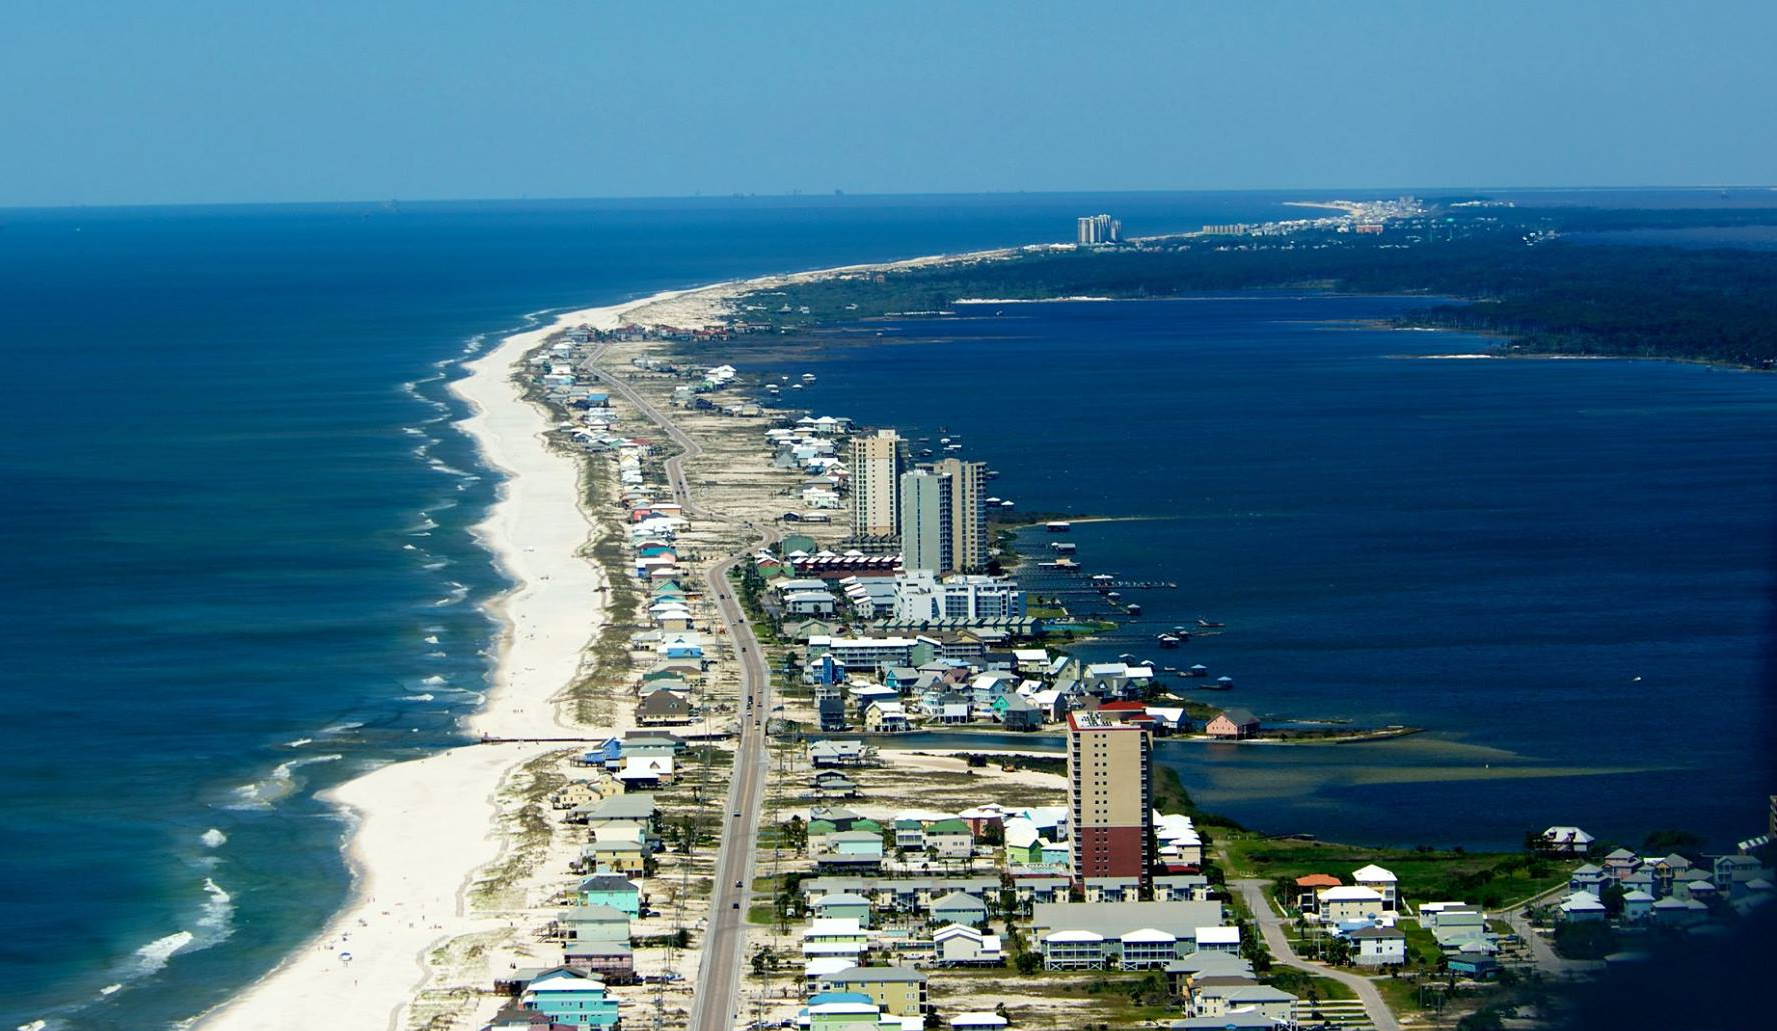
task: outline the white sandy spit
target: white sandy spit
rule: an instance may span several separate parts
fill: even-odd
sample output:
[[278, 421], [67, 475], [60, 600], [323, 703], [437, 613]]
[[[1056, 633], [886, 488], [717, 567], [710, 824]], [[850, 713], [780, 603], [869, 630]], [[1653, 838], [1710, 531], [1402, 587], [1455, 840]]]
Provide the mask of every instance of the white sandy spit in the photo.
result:
[[[387, 766], [335, 788], [325, 796], [349, 813], [355, 823], [347, 851], [354, 876], [353, 898], [320, 935], [247, 990], [199, 1019], [198, 1031], [310, 1031], [319, 1026], [348, 1031], [383, 1031], [404, 1026], [404, 1013], [428, 977], [426, 956], [452, 938], [501, 926], [501, 920], [468, 915], [465, 896], [478, 871], [499, 856], [495, 797], [515, 768], [559, 744], [474, 744]], [[738, 292], [791, 282], [958, 260], [995, 260], [1011, 253], [998, 251], [797, 273], [659, 294], [621, 304], [567, 312], [550, 324], [506, 337], [498, 348], [466, 364], [471, 374], [451, 386], [475, 411], [462, 425], [474, 436], [486, 462], [504, 475], [499, 498], [476, 532], [517, 585], [490, 608], [507, 624], [485, 708], [467, 723], [472, 733], [499, 738], [563, 736], [564, 717], [555, 701], [573, 681], [602, 618], [601, 575], [578, 552], [589, 536], [593, 519], [582, 507], [575, 460], [546, 446], [549, 418], [543, 409], [525, 402], [512, 374], [514, 364], [555, 332], [581, 325], [606, 330], [629, 324], [691, 328], [713, 324], [728, 314]]]
[[[495, 794], [513, 769], [550, 745], [466, 745], [420, 760], [385, 766], [332, 790], [328, 798], [346, 809], [356, 821], [348, 851], [355, 878], [352, 900], [318, 937], [241, 995], [206, 1015], [198, 1026], [207, 1031], [308, 1031], [320, 1025], [349, 1031], [394, 1028], [426, 976], [424, 955], [450, 938], [495, 926], [499, 922], [467, 915], [463, 897], [477, 870], [497, 857]], [[641, 301], [568, 313], [549, 325], [508, 337], [497, 349], [469, 364], [471, 374], [452, 386], [476, 411], [465, 423], [487, 461], [505, 476], [499, 498], [476, 532], [517, 585], [493, 607], [507, 625], [486, 707], [468, 723], [472, 732], [497, 737], [556, 737], [564, 725], [552, 700], [572, 682], [601, 619], [601, 582], [597, 568], [577, 554], [589, 536], [592, 518], [581, 508], [578, 472], [572, 459], [547, 448], [543, 436], [550, 422], [542, 409], [524, 402], [511, 373], [512, 365], [555, 330], [582, 323], [609, 328], [641, 304], [667, 302], [677, 295], [659, 295]]]

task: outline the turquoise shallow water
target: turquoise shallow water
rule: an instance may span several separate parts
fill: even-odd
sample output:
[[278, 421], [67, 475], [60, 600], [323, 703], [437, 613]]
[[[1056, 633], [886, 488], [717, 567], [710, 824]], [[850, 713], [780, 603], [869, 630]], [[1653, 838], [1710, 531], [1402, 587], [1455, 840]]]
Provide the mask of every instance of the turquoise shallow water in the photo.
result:
[[466, 349], [544, 309], [578, 306], [738, 276], [1066, 237], [1076, 214], [1115, 206], [1129, 225], [1158, 230], [1278, 215], [1277, 195], [910, 198], [0, 212], [0, 414], [0, 631], [8, 658], [0, 759], [0, 1027], [46, 1018], [83, 1031], [162, 1027], [200, 1012], [258, 976], [322, 925], [349, 888], [338, 848], [347, 829], [312, 793], [365, 768], [452, 742], [485, 679], [490, 628], [475, 606], [503, 585], [467, 533], [495, 488], [449, 420], [459, 415], [442, 387]]

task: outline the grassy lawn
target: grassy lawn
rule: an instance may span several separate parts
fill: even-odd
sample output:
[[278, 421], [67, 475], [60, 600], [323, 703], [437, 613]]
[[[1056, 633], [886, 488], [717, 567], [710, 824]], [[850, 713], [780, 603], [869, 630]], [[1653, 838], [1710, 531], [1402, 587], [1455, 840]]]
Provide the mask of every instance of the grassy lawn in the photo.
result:
[[1382, 978], [1374, 982], [1390, 1010], [1398, 1016], [1403, 1016], [1420, 1013], [1421, 1009], [1418, 998], [1417, 982], [1404, 978]]
[[1401, 920], [1397, 925], [1406, 936], [1406, 946], [1410, 960], [1431, 967], [1436, 967], [1441, 952], [1431, 931], [1413, 920]]
[[774, 909], [772, 903], [757, 903], [749, 906], [747, 910], [747, 919], [749, 923], [762, 926], [770, 925], [774, 919]]
[[1355, 991], [1344, 983], [1328, 978], [1312, 974], [1298, 968], [1278, 966], [1273, 968], [1264, 978], [1265, 982], [1304, 999], [1309, 996], [1311, 987], [1317, 998], [1323, 1001], [1343, 1001], [1357, 998]]
[[[1100, 1026], [1118, 1029], [1145, 1027], [1157, 1020], [1163, 1026], [1180, 1015], [1175, 1007], [1164, 1005], [1144, 1005], [1132, 999], [1132, 991], [1144, 982], [1140, 975], [1098, 971], [1043, 971], [1027, 977], [1003, 968], [982, 970], [931, 970], [932, 997], [942, 1005], [943, 996], [955, 994], [1003, 994], [1014, 1027], [1086, 1029]], [[1039, 1012], [1019, 1004], [1019, 999], [1053, 1001], [1068, 1006], [1064, 1016]]]
[[1274, 839], [1253, 835], [1226, 834], [1221, 838], [1228, 857], [1227, 873], [1229, 877], [1292, 878], [1318, 872], [1348, 878], [1353, 870], [1372, 862], [1395, 872], [1402, 895], [1411, 902], [1460, 900], [1497, 908], [1533, 895], [1565, 882], [1568, 870], [1564, 865], [1545, 861], [1528, 862], [1520, 853], [1473, 853], [1437, 850], [1382, 849], [1317, 842]]

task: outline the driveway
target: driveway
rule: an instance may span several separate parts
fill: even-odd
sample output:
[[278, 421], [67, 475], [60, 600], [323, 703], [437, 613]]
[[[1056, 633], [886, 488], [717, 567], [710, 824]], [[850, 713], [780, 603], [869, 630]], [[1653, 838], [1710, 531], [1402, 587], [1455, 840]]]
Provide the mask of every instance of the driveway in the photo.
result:
[[1261, 935], [1275, 962], [1294, 967], [1337, 981], [1349, 987], [1356, 993], [1376, 1031], [1400, 1031], [1400, 1025], [1372, 981], [1365, 977], [1306, 960], [1296, 954], [1285, 935], [1281, 919], [1273, 909], [1265, 893], [1266, 882], [1255, 878], [1228, 881], [1229, 886], [1240, 891], [1259, 928]]

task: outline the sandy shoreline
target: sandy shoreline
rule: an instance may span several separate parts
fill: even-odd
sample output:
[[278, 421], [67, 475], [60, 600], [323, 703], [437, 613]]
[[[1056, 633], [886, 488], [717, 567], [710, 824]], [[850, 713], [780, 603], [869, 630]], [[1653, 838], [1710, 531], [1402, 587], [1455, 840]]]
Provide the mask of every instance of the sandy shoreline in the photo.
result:
[[[446, 942], [511, 926], [508, 920], [470, 913], [466, 895], [478, 872], [501, 857], [505, 845], [496, 798], [517, 768], [561, 745], [473, 745], [386, 766], [323, 793], [354, 819], [345, 853], [354, 876], [351, 898], [318, 934], [255, 984], [192, 1022], [199, 1031], [310, 1031], [318, 1021], [349, 1031], [398, 1029], [432, 974], [427, 957]], [[474, 438], [483, 460], [503, 477], [498, 498], [474, 533], [516, 585], [486, 607], [504, 623], [486, 704], [465, 725], [471, 733], [492, 737], [535, 737], [540, 730], [597, 736], [600, 729], [574, 725], [560, 701], [577, 676], [602, 622], [604, 587], [599, 569], [582, 554], [597, 524], [585, 507], [578, 459], [550, 448], [544, 436], [552, 427], [548, 411], [524, 400], [512, 366], [554, 333], [576, 326], [610, 330], [627, 323], [687, 327], [711, 325], [728, 315], [731, 298], [748, 290], [848, 273], [1007, 256], [1003, 250], [855, 265], [713, 284], [573, 311], [502, 339], [498, 348], [464, 363], [470, 374], [449, 386], [474, 412], [459, 425]]]
[[[310, 1031], [320, 1019], [332, 1027], [374, 1029], [401, 1027], [401, 1016], [429, 975], [424, 958], [440, 942], [504, 925], [502, 921], [470, 915], [463, 897], [476, 872], [502, 853], [495, 796], [517, 766], [548, 751], [548, 747], [464, 745], [423, 759], [388, 765], [327, 792], [326, 799], [348, 809], [355, 821], [347, 853], [354, 876], [352, 898], [323, 931], [259, 982], [196, 1022], [205, 1031]], [[508, 336], [489, 354], [465, 363], [471, 374], [450, 387], [475, 410], [461, 425], [474, 437], [483, 459], [503, 477], [498, 499], [474, 533], [516, 585], [488, 606], [505, 623], [486, 704], [466, 725], [472, 733], [516, 737], [570, 727], [555, 700], [576, 678], [585, 649], [600, 627], [603, 583], [599, 570], [579, 554], [595, 523], [583, 506], [576, 459], [548, 448], [542, 436], [551, 426], [544, 410], [524, 401], [510, 367], [554, 331], [569, 325], [616, 325], [627, 311], [676, 296], [666, 294], [622, 304], [571, 312], [537, 328]]]

